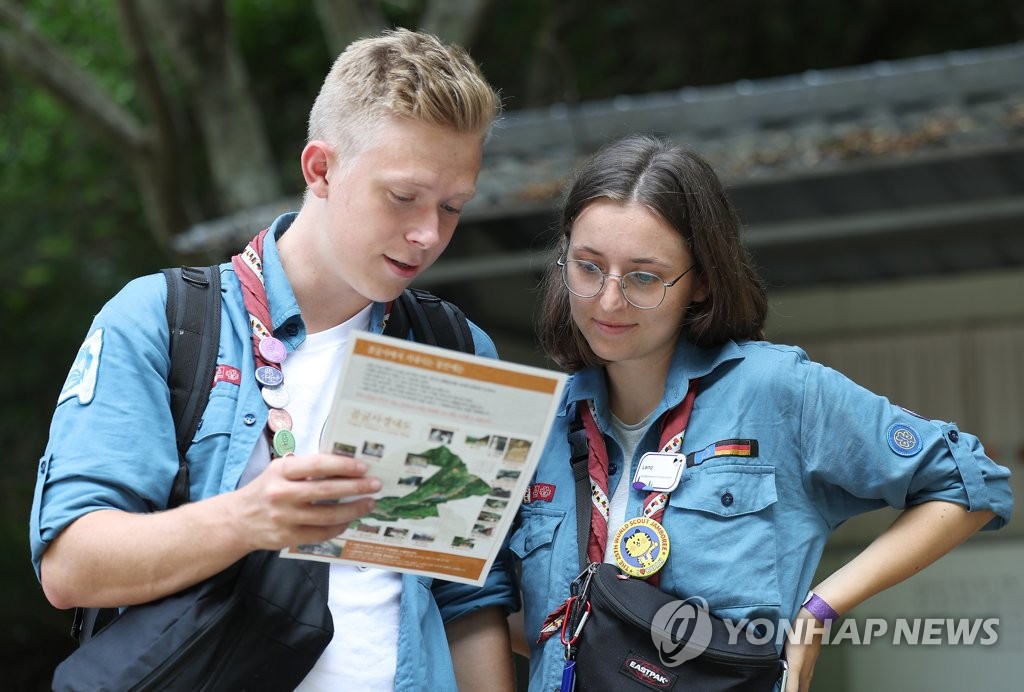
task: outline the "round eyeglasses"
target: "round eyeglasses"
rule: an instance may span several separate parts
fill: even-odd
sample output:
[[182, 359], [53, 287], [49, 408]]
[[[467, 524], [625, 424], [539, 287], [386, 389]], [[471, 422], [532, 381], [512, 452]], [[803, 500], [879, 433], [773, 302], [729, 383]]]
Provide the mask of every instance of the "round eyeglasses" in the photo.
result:
[[662, 303], [667, 293], [667, 289], [673, 286], [697, 265], [692, 266], [670, 282], [665, 282], [657, 275], [643, 271], [634, 271], [619, 275], [604, 272], [592, 262], [581, 260], [567, 260], [560, 257], [556, 262], [561, 268], [562, 279], [565, 286], [572, 294], [582, 298], [596, 297], [603, 289], [607, 277], [617, 278], [624, 298], [631, 305], [640, 309], [654, 309]]

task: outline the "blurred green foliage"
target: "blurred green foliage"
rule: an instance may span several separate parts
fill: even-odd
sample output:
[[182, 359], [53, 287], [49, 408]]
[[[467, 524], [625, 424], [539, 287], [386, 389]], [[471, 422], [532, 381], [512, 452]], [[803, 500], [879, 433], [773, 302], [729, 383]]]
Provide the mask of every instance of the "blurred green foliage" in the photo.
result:
[[[69, 615], [47, 607], [27, 561], [27, 520], [36, 465], [46, 439], [46, 424], [65, 375], [92, 316], [109, 295], [134, 274], [164, 265], [143, 225], [130, 171], [119, 165], [116, 153], [86, 130], [64, 106], [0, 64], [0, 236], [7, 247], [0, 260], [4, 281], [0, 309], [15, 338], [3, 340], [5, 381], [0, 443], [7, 452], [0, 474], [0, 611], [8, 618], [0, 642], [0, 653], [12, 690], [44, 689], [55, 662], [70, 650]], [[130, 102], [132, 86], [124, 74], [124, 59], [108, 3], [33, 2], [41, 27], [93, 73], [117, 99]]]

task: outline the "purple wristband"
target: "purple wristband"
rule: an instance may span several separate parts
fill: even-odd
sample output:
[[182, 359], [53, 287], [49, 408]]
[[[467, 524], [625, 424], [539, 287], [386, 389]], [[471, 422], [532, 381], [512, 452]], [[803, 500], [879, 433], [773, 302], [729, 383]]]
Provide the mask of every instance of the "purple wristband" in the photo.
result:
[[839, 614], [826, 602], [820, 597], [812, 591], [810, 591], [802, 606], [823, 624], [829, 624], [833, 621], [839, 618]]

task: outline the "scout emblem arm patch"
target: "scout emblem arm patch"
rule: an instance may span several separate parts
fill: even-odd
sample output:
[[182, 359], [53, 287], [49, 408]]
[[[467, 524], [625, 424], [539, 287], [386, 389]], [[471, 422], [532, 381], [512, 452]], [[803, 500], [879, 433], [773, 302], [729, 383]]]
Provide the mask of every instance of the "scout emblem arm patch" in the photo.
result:
[[81, 405], [90, 404], [94, 396], [102, 347], [103, 329], [96, 329], [82, 344], [60, 393], [58, 400], [58, 405], [73, 397], [77, 397]]
[[907, 425], [898, 423], [891, 426], [887, 431], [886, 436], [886, 440], [891, 450], [897, 454], [904, 457], [914, 456], [923, 449], [923, 444], [920, 435], [911, 427]]

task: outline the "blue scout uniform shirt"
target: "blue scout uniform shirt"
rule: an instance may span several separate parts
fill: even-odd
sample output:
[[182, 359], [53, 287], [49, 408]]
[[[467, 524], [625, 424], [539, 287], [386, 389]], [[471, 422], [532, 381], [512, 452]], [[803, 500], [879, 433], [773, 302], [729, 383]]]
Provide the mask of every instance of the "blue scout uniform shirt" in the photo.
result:
[[[734, 438], [757, 440], [758, 456], [711, 456], [687, 470], [671, 496], [662, 521], [671, 540], [667, 564], [662, 568], [660, 589], [681, 597], [702, 596], [716, 615], [733, 620], [767, 618], [774, 622], [795, 617], [810, 586], [827, 537], [847, 518], [882, 506], [902, 508], [941, 499], [998, 515], [986, 528], [999, 528], [1009, 520], [1013, 505], [1007, 470], [986, 457], [978, 439], [947, 423], [925, 420], [864, 389], [837, 372], [809, 360], [801, 349], [762, 342], [730, 343], [707, 351], [682, 340], [676, 351], [664, 395], [632, 460], [623, 463], [621, 448], [610, 433], [608, 398], [603, 369], [586, 369], [571, 378], [534, 481], [555, 486], [550, 500], [524, 504], [509, 540], [510, 551], [521, 561], [526, 638], [531, 647], [530, 690], [559, 689], [565, 649], [556, 635], [540, 646], [536, 642], [543, 618], [568, 596], [569, 584], [579, 572], [574, 484], [567, 435], [574, 403], [595, 400], [597, 425], [605, 431], [610, 465], [618, 465], [618, 482], [631, 482], [640, 456], [659, 445], [659, 417], [684, 399], [690, 378], [702, 378], [681, 450], [688, 454]], [[641, 516], [644, 493], [631, 489], [625, 518]]]
[[[166, 378], [170, 367], [165, 309], [166, 285], [161, 274], [133, 280], [98, 313], [61, 395], [51, 426], [49, 442], [39, 467], [30, 523], [32, 558], [38, 577], [40, 560], [48, 544], [75, 519], [93, 510], [114, 508], [130, 512], [154, 512], [165, 508], [178, 463]], [[192, 499], [199, 499], [234, 490], [267, 422], [268, 410], [253, 375], [255, 367], [248, 316], [231, 263], [222, 264], [222, 328], [217, 363], [241, 370], [239, 381], [218, 380], [188, 455]], [[484, 606], [518, 607], [517, 595], [506, 572], [499, 563], [482, 588], [403, 574], [395, 690], [455, 689], [455, 682], [443, 624]], [[280, 261], [275, 241], [291, 224], [294, 213], [277, 218], [264, 244], [263, 268], [274, 333], [291, 351], [304, 341], [306, 333], [298, 305]], [[482, 330], [471, 324], [477, 354], [496, 358], [495, 346]], [[381, 332], [385, 305], [378, 303], [373, 305], [369, 323], [373, 332]]]

